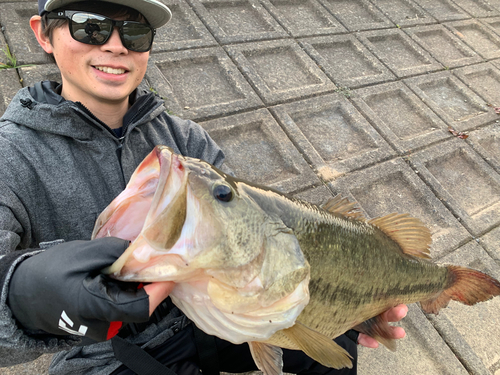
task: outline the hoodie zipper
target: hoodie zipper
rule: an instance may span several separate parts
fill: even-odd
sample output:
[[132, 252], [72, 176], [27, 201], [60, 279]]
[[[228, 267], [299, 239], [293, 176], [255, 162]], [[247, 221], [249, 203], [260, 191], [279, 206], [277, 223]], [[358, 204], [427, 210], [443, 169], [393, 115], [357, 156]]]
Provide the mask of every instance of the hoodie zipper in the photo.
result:
[[[98, 129], [107, 131], [118, 144], [115, 151], [123, 180], [123, 183], [125, 187], [125, 176], [124, 172], [121, 158], [122, 150], [125, 139], [125, 135], [119, 138], [115, 134], [106, 124], [99, 119], [84, 105], [80, 102], [75, 102], [77, 109], [81, 111], [84, 115], [89, 117], [93, 122], [88, 123], [92, 126]], [[98, 123], [101, 126], [97, 126]]]
[[108, 131], [112, 136], [114, 140], [116, 140], [118, 144], [115, 150], [119, 165], [122, 173], [123, 181], [125, 181], [125, 177], [123, 169], [122, 160], [122, 152], [125, 141], [125, 139], [132, 129], [129, 125], [134, 123], [138, 119], [145, 115], [149, 109], [150, 105], [154, 99], [154, 95], [150, 95], [141, 105], [132, 118], [127, 124], [123, 124], [126, 126], [125, 133], [121, 137], [117, 137], [111, 128], [99, 119], [84, 105], [80, 102], [75, 102], [79, 109], [86, 115], [90, 117], [95, 123], [90, 124], [98, 129], [102, 129], [95, 124], [96, 123], [102, 126], [101, 127]]

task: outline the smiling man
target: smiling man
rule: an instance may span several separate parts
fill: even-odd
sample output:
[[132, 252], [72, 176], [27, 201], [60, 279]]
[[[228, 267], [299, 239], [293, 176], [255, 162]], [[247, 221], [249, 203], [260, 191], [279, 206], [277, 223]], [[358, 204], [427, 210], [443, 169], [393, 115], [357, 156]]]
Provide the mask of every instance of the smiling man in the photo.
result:
[[[195, 328], [167, 297], [173, 286], [172, 282], [154, 283], [144, 286], [112, 280], [101, 274], [100, 270], [114, 262], [128, 246], [128, 241], [112, 237], [90, 240], [94, 223], [98, 215], [125, 187], [135, 169], [157, 144], [167, 145], [177, 153], [202, 159], [220, 168], [224, 159], [223, 152], [199, 125], [167, 114], [162, 100], [151, 92], [137, 89], [145, 74], [156, 29], [169, 21], [172, 12], [158, 0], [119, 0], [97, 1], [39, 0], [39, 14], [31, 18], [30, 25], [40, 45], [53, 58], [61, 73], [62, 83], [45, 81], [19, 90], [0, 121], [0, 366], [4, 367], [33, 360], [44, 353], [56, 353], [50, 369], [50, 374], [114, 374], [153, 373], [170, 373], [166, 366], [181, 374], [217, 373], [219, 369], [228, 372], [256, 370], [248, 346], [231, 344], [204, 334]], [[285, 351], [284, 371], [300, 374], [355, 374], [356, 368], [337, 371], [319, 365], [300, 352]], [[406, 306], [400, 306], [383, 315], [386, 321], [400, 320], [406, 311]], [[355, 359], [357, 354], [355, 341], [341, 335], [339, 339]], [[376, 342], [368, 336], [359, 335], [359, 344], [376, 347]], [[394, 327], [394, 338], [403, 337], [404, 330]]]

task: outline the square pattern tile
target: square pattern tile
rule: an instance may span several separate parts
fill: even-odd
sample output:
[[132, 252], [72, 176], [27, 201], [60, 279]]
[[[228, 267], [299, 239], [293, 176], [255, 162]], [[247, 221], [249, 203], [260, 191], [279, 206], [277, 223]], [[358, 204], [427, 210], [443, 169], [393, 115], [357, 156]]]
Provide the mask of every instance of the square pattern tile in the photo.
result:
[[500, 176], [465, 142], [459, 139], [455, 139], [426, 149], [413, 155], [412, 160], [420, 175], [449, 209], [460, 219], [463, 224], [474, 236], [478, 236], [500, 224]]
[[404, 27], [429, 24], [437, 22], [431, 15], [417, 4], [409, 0], [377, 0], [373, 2], [391, 21], [400, 27]]
[[408, 88], [401, 82], [382, 84], [363, 89], [355, 90], [353, 97], [354, 103], [384, 137], [399, 153], [404, 154], [451, 136], [447, 129], [447, 125]]
[[483, 60], [480, 56], [442, 25], [431, 25], [405, 29], [406, 33], [426, 50], [438, 61], [444, 66], [448, 68], [453, 68], [465, 65], [477, 63]]
[[183, 0], [162, 0], [172, 12], [172, 18], [164, 27], [158, 28], [152, 52], [154, 53], [175, 50], [193, 48], [214, 46], [218, 45], [215, 39], [206, 28], [188, 4]]
[[35, 2], [17, 2], [2, 4], [2, 10], [0, 13], [0, 23], [5, 29], [5, 37], [9, 45], [11, 51], [17, 59], [19, 65], [26, 64], [43, 64], [49, 62], [48, 57], [38, 43], [34, 34], [29, 25], [29, 21], [32, 16], [38, 14], [38, 9]]
[[485, 59], [500, 58], [500, 37], [488, 27], [476, 20], [469, 20], [467, 21], [459, 21], [444, 24], [465, 43]]
[[352, 35], [337, 35], [335, 36], [330, 36], [307, 38], [301, 39], [299, 43], [324, 71], [333, 82], [339, 86], [354, 88], [371, 84], [384, 82], [396, 79], [394, 75], [361, 43]]
[[305, 161], [300, 155], [286, 135], [267, 110], [262, 109], [241, 114], [224, 117], [200, 123], [226, 154], [226, 163], [236, 176], [257, 184], [269, 186], [287, 193], [291, 193], [312, 186], [318, 185], [319, 181]]
[[443, 68], [430, 54], [417, 45], [413, 40], [400, 29], [389, 29], [385, 30], [368, 31], [360, 33], [356, 36], [398, 77], [405, 77], [439, 70]]
[[350, 31], [354, 31], [374, 29], [393, 27], [395, 25], [388, 19], [371, 3], [366, 0], [318, 0]]
[[277, 40], [264, 42], [233, 45], [226, 47], [229, 54], [241, 68], [244, 75], [256, 90], [266, 104], [274, 104], [298, 98], [305, 95], [318, 94], [333, 90], [337, 88], [313, 61], [299, 46], [295, 41], [287, 40]]
[[412, 0], [417, 3], [428, 12], [435, 18], [440, 22], [458, 20], [471, 18], [471, 16], [458, 6], [454, 2], [450, 0]]
[[355, 169], [371, 164], [395, 154], [388, 145], [350, 103], [349, 101], [340, 95], [328, 95], [274, 107], [271, 110], [301, 153], [305, 155], [309, 163], [314, 166], [318, 174], [323, 180], [328, 181]]
[[344, 33], [348, 31], [316, 0], [260, 0], [263, 5], [293, 37], [309, 36]]
[[488, 106], [486, 102], [463, 83], [449, 72], [442, 72], [408, 79], [403, 81], [432, 109], [449, 125], [458, 131], [465, 131], [495, 121], [497, 118], [492, 108]]
[[180, 117], [200, 120], [215, 116], [262, 106], [262, 103], [256, 94], [224, 51], [220, 47], [201, 49], [155, 54], [151, 56], [146, 77], [153, 87], [166, 101], [167, 108]]
[[203, 22], [219, 42], [223, 44], [276, 38], [289, 36], [286, 32], [278, 23], [257, 0], [188, 0]]

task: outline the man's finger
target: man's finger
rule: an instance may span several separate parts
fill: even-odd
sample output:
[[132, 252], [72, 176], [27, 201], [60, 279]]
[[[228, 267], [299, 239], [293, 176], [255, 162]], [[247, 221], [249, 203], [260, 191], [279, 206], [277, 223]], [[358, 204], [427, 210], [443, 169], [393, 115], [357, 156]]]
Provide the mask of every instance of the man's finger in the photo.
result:
[[383, 319], [388, 321], [389, 322], [397, 322], [404, 318], [407, 315], [408, 311], [408, 306], [403, 304], [395, 306], [395, 307], [388, 310], [382, 314]]
[[161, 302], [168, 297], [175, 285], [175, 283], [171, 281], [166, 281], [164, 282], [156, 282], [145, 285], [144, 289], [149, 296], [149, 315], [152, 315], [154, 311]]

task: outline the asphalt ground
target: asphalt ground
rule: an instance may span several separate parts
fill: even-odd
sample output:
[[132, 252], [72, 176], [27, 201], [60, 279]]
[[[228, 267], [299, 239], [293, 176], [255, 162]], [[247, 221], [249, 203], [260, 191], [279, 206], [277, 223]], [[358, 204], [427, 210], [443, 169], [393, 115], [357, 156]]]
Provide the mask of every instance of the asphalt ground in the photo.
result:
[[[320, 204], [338, 193], [357, 201], [368, 218], [405, 211], [421, 219], [433, 232], [432, 256], [437, 262], [468, 265], [500, 279], [500, 114], [500, 23], [500, 0], [175, 0], [164, 1], [174, 12], [169, 26], [159, 29], [143, 86], [160, 94], [173, 114], [198, 121], [225, 150], [228, 164], [238, 176]], [[437, 316], [425, 315], [417, 305], [411, 305], [409, 314], [400, 324], [407, 330], [407, 337], [399, 342], [397, 351], [361, 349], [358, 374], [451, 374], [500, 374], [500, 298], [470, 308], [453, 302]], [[32, 66], [0, 70], [0, 114], [18, 89], [42, 79], [60, 80], [57, 68], [48, 61], [29, 28], [28, 18], [37, 12], [36, 1], [0, 1], [0, 46], [8, 45], [20, 65]], [[0, 374], [46, 374], [50, 356], [43, 356], [39, 361], [0, 370]], [[0, 62], [9, 62], [0, 52]]]

